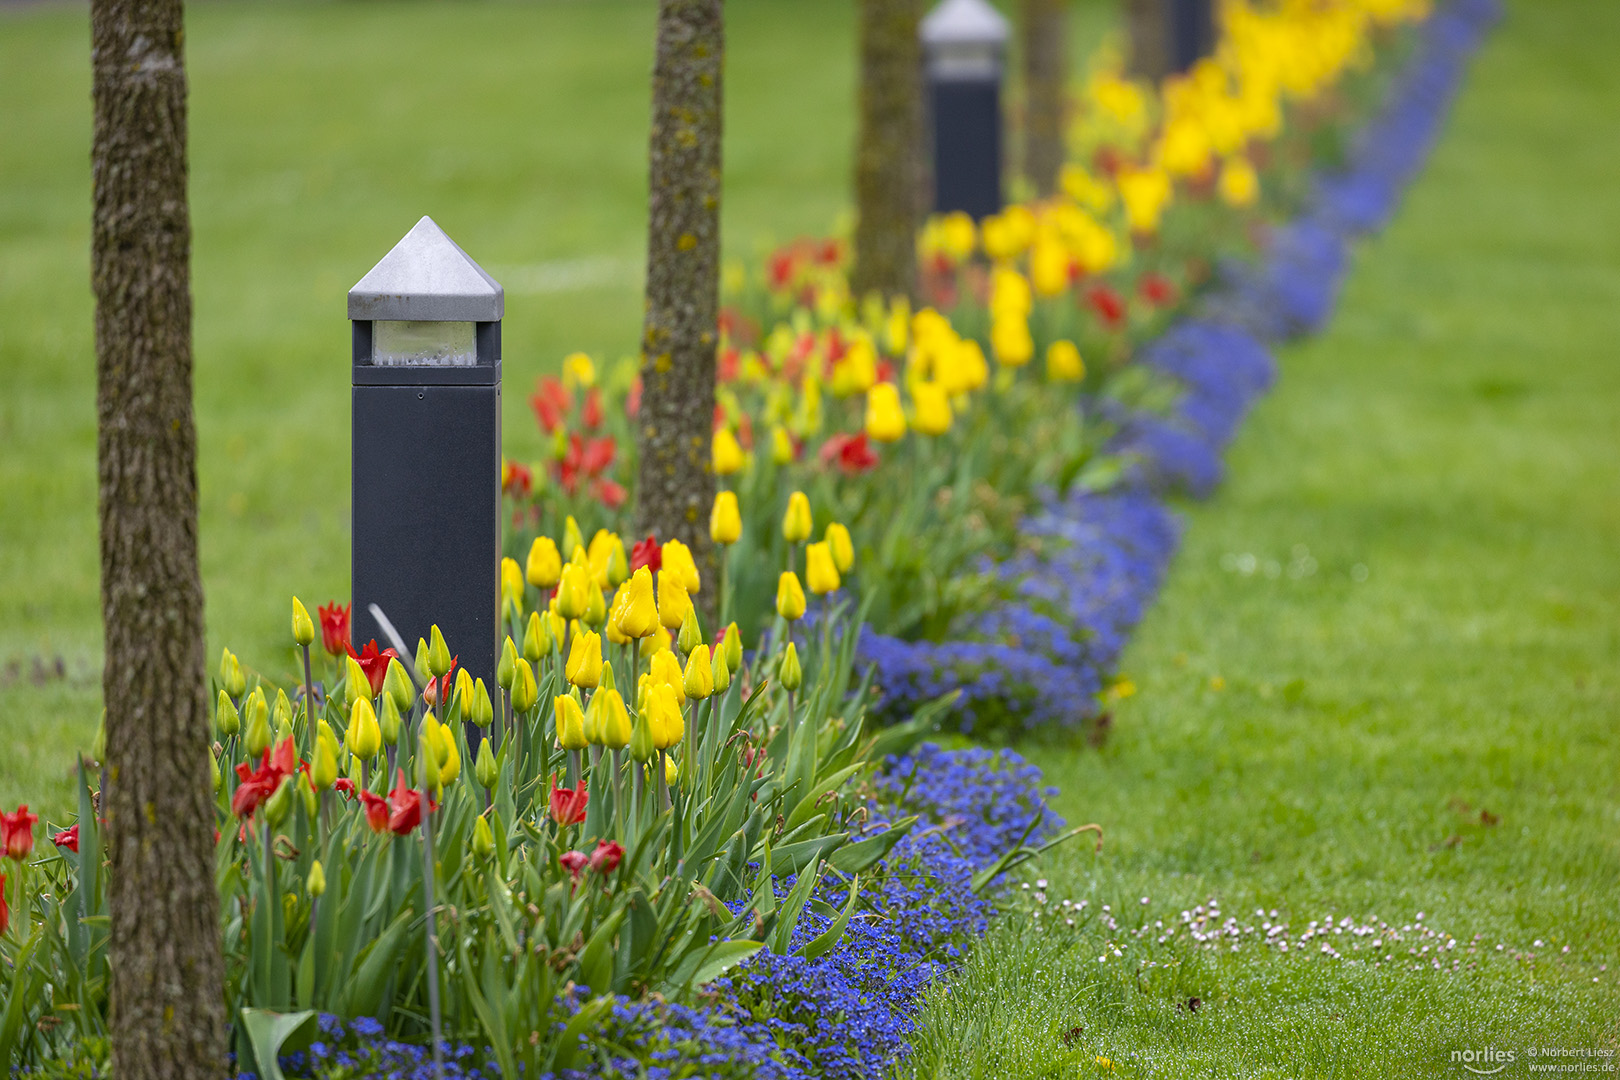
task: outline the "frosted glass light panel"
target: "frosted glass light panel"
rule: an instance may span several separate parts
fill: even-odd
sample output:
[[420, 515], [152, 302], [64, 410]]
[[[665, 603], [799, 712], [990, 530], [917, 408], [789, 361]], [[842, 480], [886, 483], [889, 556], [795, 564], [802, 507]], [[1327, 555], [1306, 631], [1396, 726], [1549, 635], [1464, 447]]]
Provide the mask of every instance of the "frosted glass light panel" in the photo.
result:
[[372, 364], [376, 366], [427, 367], [470, 367], [476, 365], [475, 322], [409, 321], [376, 321], [373, 330]]

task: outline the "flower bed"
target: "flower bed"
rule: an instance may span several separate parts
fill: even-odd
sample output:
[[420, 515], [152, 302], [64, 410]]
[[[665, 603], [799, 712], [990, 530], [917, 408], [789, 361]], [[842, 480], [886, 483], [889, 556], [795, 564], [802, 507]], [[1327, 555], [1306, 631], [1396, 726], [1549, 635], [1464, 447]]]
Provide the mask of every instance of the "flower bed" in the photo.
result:
[[[1433, 136], [1475, 41], [1496, 12], [1492, 0], [1454, 0], [1422, 25], [1415, 52], [1337, 171], [1317, 178], [1292, 222], [1266, 230], [1263, 259], [1223, 268], [1218, 286], [1202, 288], [1173, 237], [1175, 185], [1191, 191], [1195, 220], [1250, 224], [1259, 188], [1290, 180], [1253, 163], [1257, 149], [1191, 149], [1226, 90], [1167, 89], [1151, 167], [1116, 162], [1109, 174], [1124, 232], [1079, 214], [1106, 184], [1074, 170], [1066, 201], [973, 225], [937, 220], [922, 237], [931, 290], [951, 313], [877, 302], [854, 314], [836, 246], [813, 245], [768, 268], [790, 309], [755, 349], [734, 348], [715, 439], [715, 470], [731, 479], [710, 524], [729, 555], [716, 582], [723, 632], [704, 632], [691, 599], [705, 584], [683, 544], [626, 543], [611, 528], [628, 495], [611, 427], [635, 411], [606, 408], [594, 364], [570, 357], [570, 383], [544, 383], [535, 410], [557, 437], [551, 464], [506, 469], [519, 540], [502, 571], [507, 648], [496, 688], [469, 678], [442, 639], [354, 652], [343, 608], [320, 610], [324, 688], [307, 673], [291, 695], [247, 676], [227, 652], [219, 671], [219, 870], [236, 1053], [245, 1069], [305, 1076], [867, 1076], [903, 1057], [916, 996], [986, 930], [1004, 873], [1073, 834], [1047, 812], [1039, 772], [1010, 751], [944, 750], [920, 741], [943, 714], [966, 732], [1075, 728], [1108, 699], [1120, 649], [1157, 589], [1179, 535], [1170, 497], [1206, 495], [1220, 479], [1220, 453], [1275, 372], [1267, 345], [1320, 326], [1331, 310], [1352, 235], [1382, 222]], [[105, 890], [89, 769], [77, 824], [54, 835], [57, 854], [32, 861], [32, 815], [4, 815], [6, 852], [18, 861], [0, 923], [18, 1021], [0, 1030], [8, 1058], [94, 1062], [105, 1028]], [[1233, 32], [1320, 45], [1294, 97], [1332, 91], [1375, 19], [1349, 0], [1298, 22], [1237, 19]], [[1129, 87], [1103, 69], [1091, 90], [1111, 139], [1132, 126]], [[292, 635], [309, 657], [316, 624], [295, 601]], [[884, 479], [909, 479], [923, 496], [884, 502]], [[1281, 125], [1258, 103], [1248, 134]], [[1021, 372], [1044, 343], [1045, 381]], [[727, 340], [748, 339], [745, 315], [732, 314]], [[603, 526], [587, 543], [572, 511]], [[928, 537], [920, 556], [894, 538]], [[869, 707], [899, 723], [877, 731]]]

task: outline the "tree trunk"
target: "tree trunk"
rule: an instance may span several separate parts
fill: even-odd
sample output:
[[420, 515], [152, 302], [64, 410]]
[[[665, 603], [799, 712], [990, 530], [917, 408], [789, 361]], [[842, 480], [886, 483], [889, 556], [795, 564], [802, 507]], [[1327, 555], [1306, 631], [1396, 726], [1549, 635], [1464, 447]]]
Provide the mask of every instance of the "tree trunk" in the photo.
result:
[[92, 269], [96, 311], [99, 498], [107, 790], [103, 798], [110, 848], [112, 1068], [120, 1080], [218, 1078], [225, 1071], [225, 1022], [218, 897], [213, 883], [214, 823], [207, 758], [210, 726], [197, 520], [196, 439], [193, 415], [183, 11], [181, 0], [93, 0], [91, 8], [94, 124]]
[[1170, 0], [1126, 0], [1126, 12], [1130, 45], [1129, 72], [1133, 77], [1149, 79], [1156, 82], [1169, 73], [1171, 66], [1170, 33]]
[[1056, 190], [1065, 155], [1064, 139], [1068, 70], [1067, 27], [1067, 0], [1023, 0], [1023, 52], [1025, 68], [1025, 173], [1039, 196], [1048, 197]]
[[[640, 407], [638, 505], [639, 530], [665, 540], [677, 537], [690, 547], [708, 585], [700, 595], [703, 613], [716, 593], [713, 557], [707, 522], [715, 491], [710, 452], [715, 396], [715, 360], [717, 344], [722, 122], [723, 0], [660, 0], [653, 88], [649, 183], [649, 228]], [[714, 631], [710, 617], [704, 630]]]
[[857, 222], [852, 290], [858, 299], [875, 290], [884, 296], [909, 295], [914, 291], [916, 229], [919, 215], [921, 119], [921, 50], [918, 36], [919, 0], [860, 0], [861, 80], [859, 90], [860, 121], [856, 159]]

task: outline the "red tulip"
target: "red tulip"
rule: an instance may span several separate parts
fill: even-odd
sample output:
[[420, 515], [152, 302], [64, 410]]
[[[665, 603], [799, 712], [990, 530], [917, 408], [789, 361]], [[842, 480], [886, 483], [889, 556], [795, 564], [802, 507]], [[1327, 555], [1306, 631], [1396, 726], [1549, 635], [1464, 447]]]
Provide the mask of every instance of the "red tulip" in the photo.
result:
[[576, 883], [588, 861], [588, 857], [584, 851], [570, 851], [559, 856], [559, 862], [564, 868], [568, 869]]
[[356, 796], [356, 788], [352, 780], [344, 777], [336, 780], [333, 785], [333, 789], [343, 795], [347, 801], [352, 801]]
[[1176, 300], [1176, 291], [1172, 282], [1161, 273], [1151, 272], [1143, 276], [1139, 284], [1139, 294], [1150, 304], [1160, 307], [1167, 306]]
[[643, 390], [641, 378], [638, 373], [634, 378], [627, 393], [625, 403], [625, 411], [627, 416], [632, 419], [636, 418], [639, 412]]
[[351, 605], [339, 606], [334, 602], [318, 608], [323, 644], [326, 651], [333, 656], [341, 656], [348, 650], [351, 624]]
[[452, 682], [459, 659], [459, 655], [452, 657], [451, 665], [444, 676], [436, 680], [430, 677], [421, 695], [430, 707], [438, 707], [442, 698], [447, 701], [452, 690]]
[[27, 804], [21, 804], [15, 812], [8, 814], [0, 812], [0, 841], [4, 847], [6, 856], [20, 863], [31, 854], [34, 842], [33, 833], [33, 826], [38, 820], [38, 816], [29, 812]]
[[599, 388], [593, 387], [586, 394], [581, 416], [583, 422], [587, 429], [594, 430], [601, 426], [603, 419], [603, 408]]
[[398, 776], [395, 788], [390, 792], [388, 802], [390, 812], [387, 824], [389, 829], [397, 835], [406, 835], [418, 826], [422, 819], [421, 792], [406, 785], [403, 768], [398, 770]]
[[656, 573], [661, 569], [662, 549], [654, 534], [650, 533], [644, 540], [636, 543], [632, 548], [631, 567], [633, 572], [645, 566], [652, 572]]
[[576, 789], [561, 788], [554, 785], [550, 793], [550, 815], [559, 826], [573, 825], [584, 821], [589, 797], [588, 792], [582, 784]]
[[388, 667], [389, 661], [399, 655], [394, 648], [383, 649], [380, 653], [374, 639], [360, 652], [356, 652], [351, 646], [347, 650], [349, 655], [359, 663], [370, 685], [372, 698], [377, 697], [382, 691]]
[[551, 435], [562, 425], [565, 418], [572, 408], [572, 396], [556, 377], [547, 375], [538, 380], [536, 391], [529, 400], [541, 427], [547, 435]]
[[842, 434], [832, 436], [824, 442], [819, 452], [819, 459], [824, 466], [834, 464], [846, 475], [856, 475], [870, 470], [879, 464], [879, 457], [871, 448], [866, 433], [863, 431], [853, 436]]
[[514, 461], [504, 462], [502, 477], [502, 492], [519, 499], [528, 497], [532, 489], [532, 472], [529, 467]]
[[275, 793], [283, 778], [294, 775], [302, 768], [292, 737], [288, 737], [272, 751], [266, 751], [258, 770], [254, 771], [245, 763], [235, 766], [240, 781], [232, 797], [232, 813], [239, 818], [252, 816], [261, 804]]
[[58, 832], [52, 836], [52, 842], [59, 848], [64, 848], [75, 853], [79, 853], [79, 825], [76, 824], [68, 829]]
[[618, 868], [622, 860], [624, 851], [621, 845], [614, 841], [601, 840], [590, 856], [589, 863], [591, 869], [605, 875], [609, 874]]
[[592, 495], [607, 508], [616, 510], [622, 506], [627, 499], [628, 493], [624, 487], [611, 479], [603, 477], [595, 480], [592, 486]]
[[1123, 324], [1126, 313], [1126, 303], [1115, 290], [1105, 284], [1098, 284], [1089, 289], [1085, 298], [1109, 331], [1118, 330]]
[[389, 810], [387, 800], [367, 790], [361, 790], [360, 797], [368, 824], [373, 831], [379, 833], [387, 829], [389, 822]]

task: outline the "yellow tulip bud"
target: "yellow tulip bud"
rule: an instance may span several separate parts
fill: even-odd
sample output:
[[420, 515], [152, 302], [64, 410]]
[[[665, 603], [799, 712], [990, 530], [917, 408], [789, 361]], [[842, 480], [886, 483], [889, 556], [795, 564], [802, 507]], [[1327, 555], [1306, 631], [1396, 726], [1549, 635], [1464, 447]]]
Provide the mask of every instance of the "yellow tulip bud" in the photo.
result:
[[574, 636], [565, 666], [566, 677], [571, 684], [583, 688], [593, 689], [599, 685], [602, 669], [601, 639], [599, 635], [588, 630], [581, 629]]
[[805, 540], [812, 534], [813, 524], [811, 509], [807, 498], [802, 491], [794, 491], [790, 495], [782, 526], [784, 538], [791, 543], [797, 543]]
[[210, 772], [211, 788], [216, 795], [220, 793], [223, 785], [223, 775], [219, 767], [218, 760], [211, 749], [208, 755], [210, 762]]
[[524, 637], [522, 651], [523, 658], [534, 663], [553, 652], [555, 645], [539, 612], [535, 611], [530, 614]]
[[494, 787], [499, 778], [499, 772], [489, 738], [485, 737], [481, 741], [475, 761], [474, 774], [476, 781], [487, 790]]
[[611, 536], [611, 546], [607, 569], [607, 586], [616, 588], [630, 576], [629, 564], [622, 539], [616, 533]]
[[262, 687], [257, 687], [244, 703], [245, 723], [244, 745], [250, 761], [256, 761], [269, 749], [272, 739], [272, 733], [269, 723], [269, 708], [262, 691]]
[[697, 566], [688, 546], [675, 538], [663, 544], [661, 552], [662, 567], [660, 571], [660, 579], [671, 574], [677, 577], [688, 594], [698, 594], [701, 590], [701, 582]]
[[687, 591], [678, 577], [666, 570], [660, 572], [658, 579], [658, 613], [659, 621], [664, 628], [673, 631], [678, 631], [692, 607]]
[[430, 648], [426, 639], [420, 637], [414, 657], [414, 670], [419, 680], [424, 683], [435, 677], [431, 669], [430, 658]]
[[796, 691], [802, 685], [802, 669], [797, 654], [795, 643], [790, 641], [780, 660], [778, 670], [778, 677], [783, 687], [789, 691]]
[[291, 778], [284, 778], [274, 793], [265, 803], [263, 808], [266, 821], [273, 831], [285, 820], [292, 808], [292, 800], [295, 784]]
[[317, 860], [312, 863], [306, 882], [306, 890], [311, 897], [317, 899], [323, 895], [327, 886], [325, 874], [321, 862]]
[[432, 790], [438, 790], [442, 785], [436, 739], [433, 732], [433, 725], [427, 723], [432, 714], [427, 714], [422, 725], [419, 742], [419, 752], [417, 756], [417, 777], [419, 786]]
[[678, 659], [672, 651], [666, 650], [654, 654], [649, 661], [649, 678], [655, 683], [669, 686], [676, 695], [678, 703], [685, 704], [684, 673]]
[[[460, 704], [461, 720], [469, 722], [476, 722], [475, 705], [474, 698], [475, 694], [473, 678], [467, 668], [458, 668], [454, 682], [454, 699]], [[448, 702], [440, 702], [440, 706], [448, 715]]]
[[673, 757], [666, 757], [665, 762], [665, 779], [667, 786], [673, 787], [677, 784], [679, 774], [678, 767]]
[[697, 613], [695, 608], [689, 608], [678, 634], [677, 643], [682, 652], [689, 654], [703, 644], [703, 638]]
[[731, 674], [724, 647], [709, 649], [714, 693], [723, 694], [729, 687], [731, 680]]
[[589, 744], [584, 731], [584, 715], [578, 700], [573, 695], [558, 695], [554, 699], [555, 722], [556, 736], [559, 746], [570, 751], [583, 749]]
[[498, 685], [509, 693], [518, 655], [516, 646], [512, 638], [508, 634], [503, 643], [497, 667], [496, 680]]
[[556, 545], [549, 537], [540, 536], [533, 541], [527, 558], [526, 571], [526, 578], [529, 584], [539, 589], [552, 589], [558, 582], [562, 569], [561, 557]]
[[715, 680], [709, 649], [701, 645], [690, 651], [683, 681], [683, 690], [687, 698], [702, 700], [711, 696], [715, 688]]
[[302, 647], [307, 647], [313, 643], [315, 635], [315, 628], [312, 619], [305, 607], [298, 598], [293, 597], [292, 632], [295, 643]]
[[779, 466], [790, 464], [795, 458], [795, 448], [790, 434], [781, 424], [772, 426], [772, 461]]
[[735, 542], [739, 539], [742, 527], [738, 502], [735, 492], [723, 490], [717, 492], [711, 513], [710, 524], [711, 541], [720, 545], [728, 545]]
[[1253, 205], [1258, 198], [1260, 188], [1258, 174], [1246, 157], [1235, 156], [1226, 160], [1219, 177], [1218, 186], [1221, 199], [1232, 207], [1245, 207]]
[[323, 791], [329, 789], [337, 779], [338, 769], [336, 757], [326, 741], [318, 740], [314, 749], [311, 777], [315, 789]]
[[743, 657], [743, 648], [738, 624], [734, 621], [728, 627], [725, 633], [723, 642], [728, 670], [734, 674], [741, 668]]
[[941, 435], [949, 431], [952, 421], [952, 412], [945, 389], [938, 382], [920, 382], [912, 387], [913, 402], [915, 411], [913, 425], [920, 433], [933, 436]]
[[371, 698], [371, 690], [369, 680], [359, 662], [353, 656], [345, 657], [345, 678], [344, 691], [347, 705], [351, 706], [359, 700]]
[[589, 582], [587, 590], [587, 601], [583, 612], [580, 617], [582, 622], [594, 629], [599, 629], [606, 623], [608, 611], [602, 590], [598, 583], [594, 579]]
[[841, 579], [828, 543], [822, 542], [809, 544], [806, 550], [807, 554], [806, 582], [813, 593], [823, 595], [836, 591], [841, 585]]
[[628, 745], [631, 757], [638, 762], [645, 762], [651, 759], [656, 752], [652, 732], [651, 722], [643, 701], [639, 706], [632, 724], [631, 738]]
[[490, 727], [494, 719], [494, 711], [492, 698], [482, 679], [478, 678], [474, 682], [473, 702], [476, 710], [473, 719], [474, 723], [482, 727]]
[[588, 603], [588, 573], [585, 567], [572, 561], [563, 568], [556, 596], [558, 614], [568, 620], [578, 619], [584, 612]]
[[1021, 316], [997, 316], [993, 318], [991, 332], [991, 345], [996, 361], [1004, 367], [1013, 368], [1020, 367], [1028, 363], [1034, 352], [1033, 341], [1025, 317]]
[[629, 744], [632, 734], [632, 725], [623, 699], [617, 689], [603, 688], [593, 695], [592, 705], [600, 708], [598, 732], [602, 745], [611, 749], [623, 749]]
[[495, 850], [494, 838], [487, 818], [479, 816], [475, 821], [471, 843], [472, 849], [475, 856], [486, 861], [492, 856]]
[[271, 724], [279, 731], [282, 727], [291, 728], [294, 713], [289, 699], [283, 689], [278, 687], [275, 704], [271, 712]]
[[235, 655], [226, 647], [222, 652], [219, 670], [220, 682], [226, 693], [233, 699], [240, 699], [245, 690], [245, 678], [239, 662]]
[[222, 689], [219, 693], [216, 708], [216, 726], [221, 736], [226, 737], [236, 734], [240, 729], [241, 723], [239, 714], [226, 691]]
[[744, 462], [744, 452], [729, 427], [722, 427], [714, 434], [712, 444], [712, 465], [714, 473], [719, 476], [733, 475], [742, 469]]
[[[368, 761], [375, 757], [382, 745], [382, 730], [370, 701], [361, 699], [351, 710], [347, 741], [349, 752], [362, 760]], [[391, 698], [384, 697], [385, 714], [393, 704]]]
[[893, 383], [881, 382], [873, 385], [868, 392], [865, 420], [865, 431], [871, 439], [878, 442], [889, 443], [897, 441], [905, 435], [906, 423], [897, 387]]
[[430, 672], [436, 678], [442, 678], [449, 671], [453, 661], [445, 639], [437, 624], [433, 624], [430, 629], [430, 642], [427, 659]]
[[384, 688], [384, 696], [392, 699], [397, 711], [402, 713], [410, 709], [415, 699], [415, 688], [403, 664], [396, 658], [391, 658], [385, 673]]
[[840, 574], [848, 573], [853, 566], [854, 550], [849, 532], [843, 524], [835, 522], [828, 525], [824, 535], [824, 540], [832, 556], [833, 562]]
[[660, 624], [659, 613], [655, 599], [653, 578], [649, 569], [644, 566], [635, 571], [628, 580], [620, 602], [623, 606], [618, 615], [620, 630], [629, 637], [638, 639], [649, 637]]
[[565, 525], [561, 551], [568, 553], [571, 560], [576, 549], [583, 548], [584, 544], [582, 533], [573, 515], [568, 515], [565, 520]]
[[1079, 350], [1072, 341], [1060, 340], [1049, 345], [1046, 354], [1046, 368], [1048, 379], [1057, 382], [1078, 382], [1084, 379], [1085, 369]]
[[675, 688], [665, 682], [649, 687], [647, 698], [647, 715], [654, 748], [660, 750], [665, 750], [679, 743], [684, 735], [684, 716]]
[[[384, 695], [383, 700], [383, 707], [379, 723], [379, 731], [382, 741], [390, 745], [397, 745], [402, 727], [402, 719], [401, 712], [391, 695]], [[352, 746], [350, 752], [355, 752]]]
[[538, 696], [538, 688], [533, 671], [526, 659], [520, 659], [517, 664], [512, 691], [512, 707], [516, 713], [527, 713], [534, 705]]
[[780, 574], [776, 602], [776, 610], [779, 616], [791, 622], [801, 618], [804, 614], [806, 607], [805, 597], [797, 575], [792, 571], [785, 571]]

